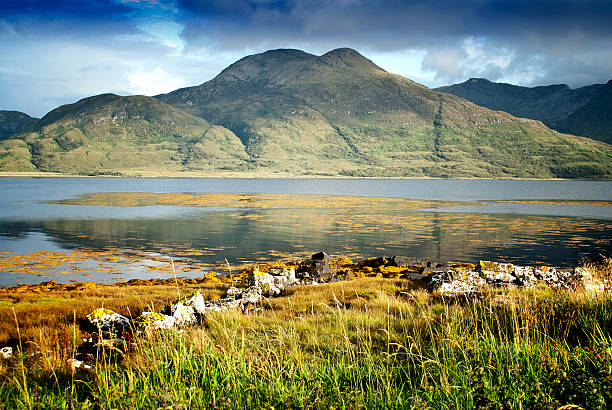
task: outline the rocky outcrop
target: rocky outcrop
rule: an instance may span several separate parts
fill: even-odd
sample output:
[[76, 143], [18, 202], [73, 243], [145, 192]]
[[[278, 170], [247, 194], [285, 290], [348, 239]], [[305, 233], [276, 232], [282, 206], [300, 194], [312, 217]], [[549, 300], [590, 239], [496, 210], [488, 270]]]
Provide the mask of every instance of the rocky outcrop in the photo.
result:
[[201, 323], [209, 312], [236, 309], [247, 311], [255, 309], [263, 299], [281, 295], [288, 288], [298, 285], [310, 285], [336, 281], [356, 277], [374, 276], [402, 278], [423, 283], [425, 288], [446, 298], [476, 298], [487, 288], [524, 288], [529, 289], [544, 286], [555, 290], [570, 291], [574, 290], [603, 291], [610, 290], [609, 279], [601, 278], [612, 271], [612, 260], [602, 255], [597, 258], [583, 261], [582, 266], [570, 269], [560, 269], [544, 266], [520, 266], [490, 261], [481, 261], [477, 264], [450, 264], [428, 261], [420, 261], [411, 257], [399, 256], [370, 258], [354, 263], [346, 258], [333, 260], [324, 252], [318, 252], [309, 259], [292, 265], [274, 264], [250, 268], [238, 274], [238, 278], [246, 275], [246, 283], [242, 287], [230, 286], [224, 298], [206, 301], [199, 291], [177, 299], [160, 312], [142, 312], [131, 324], [129, 319], [107, 309], [97, 309], [87, 316], [90, 323], [99, 331], [114, 335], [128, 327], [139, 332], [182, 327]]
[[126, 317], [108, 309], [102, 308], [97, 308], [86, 317], [91, 325], [100, 332], [107, 332], [115, 335], [119, 334], [130, 326], [130, 320]]
[[556, 290], [572, 291], [576, 290], [595, 291], [602, 292], [609, 288], [608, 280], [593, 276], [592, 268], [582, 266], [571, 269], [560, 269], [544, 266], [537, 267], [531, 266], [518, 266], [507, 263], [500, 263], [489, 261], [480, 261], [474, 270], [464, 269], [448, 269], [433, 273], [429, 281], [428, 287], [431, 291], [436, 292], [445, 297], [475, 297], [487, 287], [496, 288], [514, 288], [519, 287], [529, 289], [543, 286]]

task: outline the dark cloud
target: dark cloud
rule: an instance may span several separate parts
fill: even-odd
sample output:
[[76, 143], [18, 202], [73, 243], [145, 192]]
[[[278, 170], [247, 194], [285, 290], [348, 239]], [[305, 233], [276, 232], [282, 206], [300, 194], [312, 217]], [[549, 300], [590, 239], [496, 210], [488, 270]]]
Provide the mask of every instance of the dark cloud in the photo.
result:
[[[465, 0], [327, 0], [0, 0], [0, 108], [22, 109], [39, 116], [59, 102], [69, 102], [72, 97], [123, 89], [139, 92], [154, 84], [199, 84], [211, 78], [224, 67], [242, 56], [275, 48], [298, 48], [320, 54], [338, 47], [353, 47], [378, 63], [377, 58], [386, 59], [395, 72], [434, 86], [463, 81], [471, 76], [526, 85], [566, 83], [573, 87], [604, 82], [612, 78], [612, 2], [608, 0]], [[160, 22], [172, 22], [174, 26], [154, 26]]]
[[[602, 82], [612, 76], [611, 70], [593, 60], [590, 64], [579, 64], [575, 57], [580, 56], [592, 60], [588, 55], [591, 50], [601, 56], [603, 61], [608, 61], [612, 48], [612, 3], [608, 0], [532, 0], [498, 1], [476, 0], [407, 1], [357, 0], [321, 1], [309, 0], [266, 1], [246, 0], [214, 1], [204, 0], [179, 0], [185, 28], [182, 34], [189, 47], [211, 47], [235, 50], [261, 50], [274, 47], [302, 46], [321, 53], [328, 49], [346, 45], [372, 53], [407, 50], [414, 47], [428, 52], [423, 63], [423, 69], [435, 71], [435, 77], [441, 81], [459, 81], [478, 74], [500, 78], [525, 76], [528, 68], [532, 73], [522, 83], [554, 81], [553, 73], [575, 80], [569, 82], [575, 85], [588, 78]], [[499, 60], [504, 52], [513, 59], [504, 66], [483, 59], [480, 66], [462, 48], [466, 39], [471, 37], [483, 42], [491, 58]], [[541, 56], [539, 73], [534, 56]]]
[[83, 21], [87, 21], [125, 19], [132, 10], [121, 3], [107, 0], [3, 0], [0, 9], [2, 12], [2, 18], [10, 20], [15, 19], [40, 17], [50, 19], [61, 17], [69, 19], [77, 19]]

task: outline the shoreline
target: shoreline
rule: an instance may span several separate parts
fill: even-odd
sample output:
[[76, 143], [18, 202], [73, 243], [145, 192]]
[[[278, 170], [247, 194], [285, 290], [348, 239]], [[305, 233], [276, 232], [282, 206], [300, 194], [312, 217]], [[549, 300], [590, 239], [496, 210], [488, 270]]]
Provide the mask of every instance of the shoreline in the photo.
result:
[[0, 178], [97, 178], [120, 179], [293, 179], [297, 180], [316, 179], [385, 180], [405, 180], [460, 181], [464, 180], [469, 181], [579, 181], [598, 181], [607, 182], [612, 181], [612, 179], [552, 178], [528, 178], [512, 177], [494, 178], [472, 177], [442, 178], [421, 176], [419, 177], [362, 177], [348, 176], [296, 175], [292, 174], [280, 175], [276, 173], [226, 173], [213, 173], [209, 175], [203, 175], [187, 173], [177, 173], [161, 174], [157, 173], [145, 174], [141, 173], [114, 175], [91, 175], [58, 173], [36, 172], [0, 172]]
[[[541, 263], [535, 263], [522, 266], [504, 262], [480, 260], [475, 263], [454, 261], [444, 262], [428, 261], [406, 256], [385, 256], [371, 257], [354, 261], [343, 255], [331, 257], [323, 252], [312, 255], [312, 259], [283, 259], [259, 264], [253, 263], [243, 265], [229, 274], [218, 273], [212, 270], [199, 277], [176, 276], [165, 278], [132, 279], [113, 283], [104, 283], [92, 281], [71, 281], [66, 283], [50, 280], [38, 283], [0, 286], [0, 295], [73, 291], [100, 288], [120, 288], [134, 286], [188, 286], [210, 284], [226, 286], [246, 286], [254, 272], [268, 273], [269, 272], [293, 270], [298, 271], [321, 257], [326, 267], [325, 280], [321, 283], [367, 278], [400, 279], [414, 281], [430, 280], [431, 275], [450, 272], [461, 275], [477, 272], [481, 275], [507, 274], [517, 269], [529, 270], [542, 273], [553, 272], [565, 273], [579, 271], [582, 265], [578, 260], [574, 266], [552, 266]], [[603, 254], [598, 257], [605, 262], [611, 260]]]

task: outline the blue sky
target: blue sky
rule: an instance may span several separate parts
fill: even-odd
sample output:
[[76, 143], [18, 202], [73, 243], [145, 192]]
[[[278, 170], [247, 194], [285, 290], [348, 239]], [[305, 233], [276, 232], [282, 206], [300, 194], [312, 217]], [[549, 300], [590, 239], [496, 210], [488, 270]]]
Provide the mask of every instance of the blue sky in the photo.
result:
[[291, 0], [0, 0], [0, 109], [13, 109], [39, 117], [59, 105], [104, 92], [153, 95], [205, 82], [240, 57], [275, 48], [298, 48], [318, 55], [340, 46], [354, 48], [388, 71], [400, 74], [431, 87], [460, 82], [475, 77], [529, 86], [565, 83], [573, 87], [606, 82], [612, 78], [612, 3], [608, 0], [533, 0], [459, 0], [423, 1], [339, 0], [333, 1]]

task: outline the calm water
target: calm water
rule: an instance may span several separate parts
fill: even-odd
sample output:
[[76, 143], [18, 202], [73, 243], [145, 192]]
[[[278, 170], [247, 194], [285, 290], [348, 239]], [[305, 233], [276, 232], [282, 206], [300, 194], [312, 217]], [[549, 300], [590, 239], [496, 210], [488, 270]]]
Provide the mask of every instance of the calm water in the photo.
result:
[[[136, 263], [116, 262], [111, 276], [83, 261], [80, 271], [59, 273], [59, 267], [35, 273], [16, 269], [14, 261], [20, 254], [32, 252], [84, 252], [121, 251], [137, 255], [141, 263], [152, 263], [148, 259], [170, 258], [209, 264], [236, 264], [275, 259], [290, 254], [308, 254], [322, 249], [335, 254], [350, 254], [359, 257], [400, 254], [441, 261], [473, 261], [489, 259], [519, 263], [544, 263], [562, 266], [571, 266], [583, 255], [595, 252], [611, 253], [612, 207], [612, 182], [595, 181], [336, 180], [332, 179], [161, 179], [64, 178], [58, 179], [0, 179], [0, 257], [13, 261], [0, 267], [0, 285], [38, 282], [52, 278], [59, 281], [84, 280], [110, 282], [138, 277], [168, 277], [168, 273], [139, 269]], [[227, 206], [149, 206], [143, 201], [140, 206], [86, 205], [50, 204], [46, 202], [86, 197], [91, 194], [118, 193], [238, 193], [328, 195], [446, 201], [466, 201], [471, 203], [433, 205], [426, 202], [406, 205], [401, 201], [351, 199], [349, 207], [337, 206], [339, 199], [334, 197], [303, 197], [286, 205], [277, 200], [272, 207], [259, 208], [256, 200], [250, 208]], [[192, 272], [201, 276], [205, 268]]]

